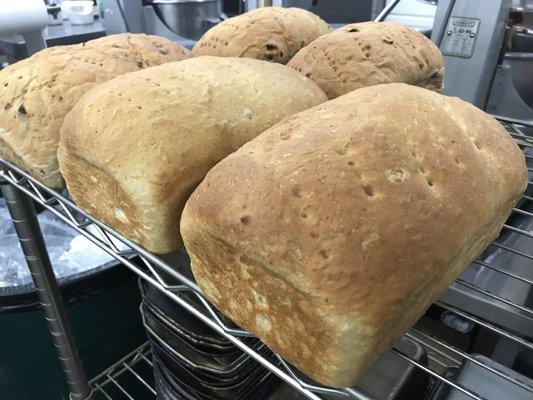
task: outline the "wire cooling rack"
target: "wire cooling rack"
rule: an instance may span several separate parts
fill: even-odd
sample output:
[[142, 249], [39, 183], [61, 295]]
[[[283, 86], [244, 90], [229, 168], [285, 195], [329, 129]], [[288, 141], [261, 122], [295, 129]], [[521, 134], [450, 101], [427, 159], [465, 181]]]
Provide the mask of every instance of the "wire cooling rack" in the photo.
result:
[[153, 381], [153, 365], [151, 359], [151, 352], [149, 343], [145, 343], [138, 348], [115, 363], [95, 377], [89, 382], [93, 392], [93, 400], [136, 399], [155, 399], [156, 394]]
[[[223, 318], [202, 294], [193, 279], [187, 266], [182, 263], [171, 263], [147, 251], [87, 214], [73, 203], [66, 193], [59, 193], [46, 187], [12, 164], [0, 158], [0, 176], [38, 203], [53, 213], [63, 221], [159, 290], [181, 307], [214, 330], [309, 399], [321, 399], [321, 395], [369, 400], [374, 398], [357, 388], [333, 388], [322, 386], [308, 380], [276, 354], [271, 358], [260, 354], [244, 342], [242, 338], [251, 337], [250, 333], [224, 322]], [[113, 398], [108, 392], [111, 388], [128, 399], [135, 399], [119, 381], [127, 376], [133, 376], [148, 393], [155, 394], [152, 385], [133, 368], [143, 363], [150, 366], [149, 347], [143, 346], [92, 380], [91, 385], [97, 394], [105, 399]], [[423, 330], [412, 328], [405, 336], [422, 344], [433, 343], [432, 351], [460, 361], [467, 360], [492, 374], [496, 375], [533, 394], [533, 387], [528, 383], [484, 363], [465, 351], [457, 348]], [[473, 324], [484, 328], [528, 350], [533, 350], [532, 342], [498, 323], [493, 322], [441, 300], [437, 305], [458, 315]], [[487, 400], [464, 384], [458, 384], [438, 370], [412, 358], [395, 348], [393, 353], [428, 374], [434, 379], [473, 399]], [[533, 322], [533, 309], [501, 296], [465, 279], [457, 279], [456, 284], [513, 309], [527, 321]], [[503, 231], [509, 231], [532, 242], [525, 249], [518, 249], [497, 240], [490, 245], [526, 260], [533, 269], [533, 233], [509, 222], [503, 226]], [[526, 133], [533, 125], [519, 121], [499, 118], [500, 122], [505, 126], [524, 152], [528, 163], [528, 171], [532, 173], [533, 156], [528, 155], [528, 150], [533, 148], [533, 141]], [[533, 281], [525, 275], [514, 272], [502, 265], [497, 265], [480, 257], [474, 262], [507, 278], [531, 285]], [[533, 214], [523, 206], [517, 206], [512, 212], [532, 219]], [[528, 181], [528, 189], [522, 198], [524, 205], [533, 200], [529, 193], [532, 183]], [[195, 306], [182, 297], [183, 292], [193, 296], [201, 306]]]

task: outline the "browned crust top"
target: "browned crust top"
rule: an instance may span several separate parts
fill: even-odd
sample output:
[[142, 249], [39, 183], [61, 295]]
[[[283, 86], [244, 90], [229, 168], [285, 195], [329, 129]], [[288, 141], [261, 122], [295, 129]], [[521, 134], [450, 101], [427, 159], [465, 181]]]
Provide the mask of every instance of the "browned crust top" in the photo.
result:
[[288, 64], [316, 82], [326, 93], [330, 99], [362, 87], [386, 83], [407, 83], [438, 91], [442, 89], [444, 73], [444, 64], [442, 55], [433, 42], [416, 30], [400, 24], [389, 22], [365, 22], [347, 25], [320, 37], [298, 52]]
[[130, 33], [108, 36], [77, 45], [52, 47], [39, 52], [29, 58], [9, 66], [0, 72], [0, 140], [9, 151], [1, 154], [21, 167], [29, 168], [36, 178], [53, 187], [62, 187], [64, 183], [58, 169], [56, 154], [58, 143], [59, 129], [64, 117], [84, 93], [99, 83], [109, 80], [121, 74], [171, 61], [176, 61], [189, 57], [188, 50], [161, 37]]
[[210, 55], [228, 57], [240, 57], [253, 58], [286, 64], [296, 52], [320, 36], [331, 31], [330, 26], [320, 18], [311, 12], [298, 8], [265, 7], [253, 10], [241, 15], [227, 19], [209, 30], [201, 37], [192, 50], [192, 54], [196, 56], [203, 55]]

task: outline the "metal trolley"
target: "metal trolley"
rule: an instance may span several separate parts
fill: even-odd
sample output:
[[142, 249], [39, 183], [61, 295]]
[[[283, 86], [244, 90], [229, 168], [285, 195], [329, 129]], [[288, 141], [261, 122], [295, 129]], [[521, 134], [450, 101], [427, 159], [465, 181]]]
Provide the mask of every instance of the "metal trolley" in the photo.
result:
[[[335, 398], [374, 399], [371, 395], [358, 388], [337, 389], [321, 386], [308, 380], [276, 354], [269, 357], [259, 353], [241, 339], [253, 336], [244, 330], [227, 326], [212, 305], [203, 296], [194, 281], [187, 266], [174, 259], [154, 255], [93, 218], [74, 204], [65, 193], [59, 193], [46, 187], [15, 166], [0, 158], [0, 183], [38, 293], [61, 362], [70, 388], [70, 400], [107, 399], [138, 399], [129, 388], [136, 384], [137, 390], [145, 390], [142, 399], [155, 398], [156, 392], [149, 377], [152, 366], [150, 347], [146, 343], [89, 381], [86, 377], [59, 291], [36, 217], [33, 201], [40, 204], [164, 294], [184, 310], [221, 335], [308, 399]], [[533, 386], [505, 370], [497, 368], [490, 362], [458, 348], [417, 326], [404, 334], [410, 339], [423, 345], [436, 363], [432, 366], [419, 362], [395, 347], [392, 352], [442, 385], [448, 386], [467, 398], [482, 400], [486, 399], [463, 383], [453, 380], [435, 365], [444, 357], [453, 365], [459, 366], [464, 363], [473, 364], [491, 374], [493, 378], [512, 383], [533, 396]], [[533, 342], [524, 334], [509, 328], [505, 324], [472, 313], [467, 307], [459, 307], [445, 296], [435, 304], [459, 316], [474, 326], [478, 326], [528, 351], [533, 351]], [[533, 233], [519, 225], [515, 225], [510, 218], [501, 232], [511, 232], [527, 242], [527, 249], [515, 247], [498, 239], [488, 247], [520, 259], [533, 269]], [[498, 302], [515, 312], [526, 326], [533, 323], [533, 309], [506, 298], [464, 279], [459, 279], [453, 285]], [[529, 172], [533, 172], [533, 140], [525, 132], [533, 130], [533, 125], [520, 121], [498, 118], [515, 139], [525, 154]], [[487, 259], [478, 258], [474, 263], [507, 279], [533, 286], [533, 280]], [[512, 213], [533, 219], [533, 213], [525, 207], [533, 198], [527, 192]], [[200, 306], [193, 306], [181, 296], [185, 293], [197, 299]], [[528, 189], [533, 190], [533, 182], [528, 182]]]

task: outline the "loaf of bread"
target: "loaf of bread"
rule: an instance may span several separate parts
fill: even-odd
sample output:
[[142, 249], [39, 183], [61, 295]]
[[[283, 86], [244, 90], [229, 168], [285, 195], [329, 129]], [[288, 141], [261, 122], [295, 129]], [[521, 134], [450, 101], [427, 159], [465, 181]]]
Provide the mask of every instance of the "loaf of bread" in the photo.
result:
[[382, 356], [496, 236], [525, 187], [527, 174], [523, 154], [510, 136], [495, 119], [466, 102], [417, 87], [403, 84], [387, 84], [360, 89], [295, 115], [269, 129], [215, 166], [188, 200], [181, 219], [181, 232], [197, 283], [216, 307], [240, 326], [253, 333], [300, 370], [323, 384], [342, 387], [355, 385], [373, 363]]
[[296, 52], [320, 36], [330, 32], [330, 26], [316, 15], [308, 11], [298, 8], [265, 7], [256, 9], [241, 15], [227, 19], [209, 30], [201, 37], [192, 50], [193, 56], [207, 55], [227, 57], [238, 57], [253, 58], [285, 64], [293, 57]]
[[98, 84], [125, 73], [171, 61], [178, 61], [189, 56], [188, 50], [163, 38], [141, 34], [119, 34], [105, 37], [77, 45], [52, 47], [39, 52], [29, 58], [7, 67], [0, 72], [0, 155], [25, 170], [45, 185], [55, 188], [64, 187], [64, 182], [58, 170], [57, 153], [60, 127], [64, 117], [84, 93]]
[[185, 201], [213, 165], [251, 139], [283, 118], [326, 101], [327, 97], [316, 84], [286, 66], [251, 59], [210, 57], [205, 56], [168, 64], [124, 75], [103, 84], [86, 94], [67, 116], [62, 127], [58, 156], [61, 172], [65, 178], [70, 193], [78, 205], [102, 221], [151, 251], [158, 253], [167, 253], [176, 250], [179, 244], [179, 220]]
[[296, 69], [317, 83], [331, 99], [359, 88], [386, 83], [407, 83], [440, 92], [443, 86], [444, 70], [443, 58], [438, 47], [418, 31], [400, 24], [389, 22], [366, 22], [347, 25], [317, 39], [297, 53], [288, 65]]

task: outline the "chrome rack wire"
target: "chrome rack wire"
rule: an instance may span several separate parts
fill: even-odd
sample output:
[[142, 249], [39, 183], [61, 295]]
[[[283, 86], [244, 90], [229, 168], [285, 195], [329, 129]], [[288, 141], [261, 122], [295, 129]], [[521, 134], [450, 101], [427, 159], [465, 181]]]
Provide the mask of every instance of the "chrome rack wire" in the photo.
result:
[[150, 344], [147, 342], [142, 345], [115, 363], [95, 377], [89, 382], [93, 395], [93, 400], [144, 399], [155, 399], [156, 393], [154, 388]]
[[[333, 395], [339, 398], [353, 398], [363, 400], [372, 400], [371, 396], [356, 388], [335, 389], [311, 383], [276, 354], [270, 358], [259, 353], [241, 339], [253, 336], [244, 330], [228, 325], [223, 318], [202, 294], [184, 265], [171, 265], [161, 258], [147, 251], [95, 219], [75, 205], [67, 196], [46, 187], [12, 164], [0, 158], [0, 176], [35, 201], [53, 213], [63, 221], [159, 290], [176, 303], [250, 356], [309, 399], [320, 399], [322, 395]], [[92, 387], [106, 398], [105, 388], [112, 386], [128, 399], [134, 399], [117, 379], [126, 373], [136, 375], [132, 365], [142, 360], [149, 363], [147, 349], [143, 347], [91, 381]], [[444, 301], [438, 301], [437, 305], [462, 317], [474, 324], [508, 339], [529, 350], [533, 350], [533, 344], [519, 335], [502, 327]], [[500, 376], [533, 393], [533, 388], [479, 361], [466, 352], [456, 348], [416, 328], [412, 328], [405, 336], [416, 341], [429, 339], [461, 360], [469, 360], [493, 374]], [[487, 400], [465, 386], [457, 383], [424, 364], [411, 358], [397, 349], [392, 349], [395, 354], [430, 375], [433, 379], [449, 386], [473, 399]], [[496, 241], [490, 245], [530, 261], [533, 268], [533, 233], [512, 225], [508, 222], [503, 229], [512, 231], [532, 240], [532, 245], [525, 251]], [[510, 132], [524, 151], [533, 146], [533, 142], [524, 131], [524, 127], [533, 128], [529, 124], [501, 118], [501, 122]], [[533, 310], [504, 298], [460, 278], [458, 284], [515, 308], [528, 317], [533, 319]], [[505, 266], [497, 265], [478, 258], [475, 262], [498, 273], [531, 285], [531, 279], [506, 270]], [[532, 218], [533, 213], [518, 207], [513, 211]], [[199, 306], [184, 299], [183, 294], [194, 297]], [[146, 380], [147, 390], [153, 393], [153, 389]], [[522, 200], [533, 200], [526, 193]], [[528, 161], [533, 157], [526, 154]]]

